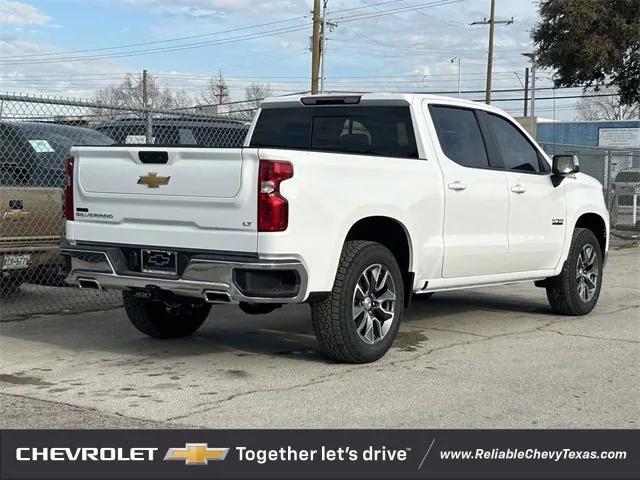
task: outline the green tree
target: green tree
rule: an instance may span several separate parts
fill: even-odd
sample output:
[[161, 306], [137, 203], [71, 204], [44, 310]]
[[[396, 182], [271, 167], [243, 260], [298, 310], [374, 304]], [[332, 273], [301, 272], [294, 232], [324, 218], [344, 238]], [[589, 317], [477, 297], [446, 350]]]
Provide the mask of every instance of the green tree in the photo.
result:
[[622, 105], [630, 105], [640, 102], [640, 0], [541, 0], [539, 6], [540, 21], [532, 30], [532, 38], [537, 47], [538, 65], [555, 69], [554, 82], [557, 87], [583, 85], [589, 87], [612, 86], [618, 88]]

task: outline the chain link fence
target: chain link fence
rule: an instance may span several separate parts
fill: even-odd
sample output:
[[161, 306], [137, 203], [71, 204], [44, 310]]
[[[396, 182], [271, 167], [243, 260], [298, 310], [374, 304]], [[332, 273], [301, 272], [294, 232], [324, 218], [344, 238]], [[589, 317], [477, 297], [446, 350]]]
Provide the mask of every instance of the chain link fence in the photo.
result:
[[[120, 305], [120, 293], [77, 289], [63, 284], [66, 268], [64, 258], [59, 253], [59, 244], [64, 235], [63, 190], [65, 182], [64, 161], [72, 145], [98, 145], [144, 143], [171, 145], [194, 145], [206, 147], [237, 147], [243, 144], [253, 112], [249, 110], [221, 115], [203, 108], [167, 111], [118, 107], [99, 103], [0, 94], [0, 319], [30, 315], [115, 307]], [[550, 155], [564, 153], [579, 155], [582, 171], [602, 182], [611, 219], [612, 236], [624, 242], [637, 242], [639, 237], [640, 215], [640, 150], [618, 150], [562, 144], [544, 144], [544, 148]]]
[[204, 108], [169, 111], [117, 107], [93, 102], [43, 98], [14, 95], [0, 95], [0, 319], [14, 318], [29, 315], [114, 307], [120, 305], [120, 293], [83, 290], [66, 286], [64, 280], [67, 268], [58, 248], [64, 233], [63, 190], [65, 183], [64, 161], [72, 145], [97, 145], [149, 143], [211, 147], [238, 147], [242, 145], [249, 127], [250, 117], [247, 112], [219, 115]]
[[579, 158], [581, 171], [595, 178], [602, 183], [604, 195], [610, 215], [611, 236], [625, 244], [632, 244], [640, 242], [640, 149], [616, 149], [553, 143], [548, 143], [541, 145], [549, 155], [562, 154], [576, 154]]

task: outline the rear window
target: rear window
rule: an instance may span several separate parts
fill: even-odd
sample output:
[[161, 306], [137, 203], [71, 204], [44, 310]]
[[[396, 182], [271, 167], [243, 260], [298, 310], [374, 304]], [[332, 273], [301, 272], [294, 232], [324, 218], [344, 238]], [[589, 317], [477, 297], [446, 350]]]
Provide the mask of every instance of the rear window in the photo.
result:
[[250, 146], [255, 147], [283, 148], [346, 153], [355, 153], [380, 156], [411, 158], [418, 158], [416, 142], [408, 106], [328, 106], [310, 107], [299, 107], [266, 109], [261, 112], [252, 136]]
[[66, 179], [64, 169], [64, 159], [69, 155], [71, 147], [75, 145], [109, 145], [114, 142], [104, 134], [90, 129], [56, 124], [15, 122], [0, 131], [3, 138], [1, 144], [8, 142], [13, 143], [9, 159], [5, 153], [0, 157], [3, 164], [16, 164], [18, 169], [13, 173], [18, 175], [26, 185], [37, 187], [64, 187]]

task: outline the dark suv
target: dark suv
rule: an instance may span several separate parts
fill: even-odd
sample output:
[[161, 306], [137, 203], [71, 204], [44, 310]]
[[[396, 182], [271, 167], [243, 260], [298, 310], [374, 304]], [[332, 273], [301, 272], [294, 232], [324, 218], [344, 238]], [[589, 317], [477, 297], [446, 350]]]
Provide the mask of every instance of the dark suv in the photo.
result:
[[[163, 117], [153, 119], [152, 130], [153, 143], [167, 145], [190, 145], [206, 147], [242, 147], [250, 125], [240, 121], [228, 119], [186, 118]], [[100, 124], [96, 129], [112, 138], [117, 144], [129, 144], [146, 143], [146, 124], [144, 119], [138, 118], [124, 118]]]

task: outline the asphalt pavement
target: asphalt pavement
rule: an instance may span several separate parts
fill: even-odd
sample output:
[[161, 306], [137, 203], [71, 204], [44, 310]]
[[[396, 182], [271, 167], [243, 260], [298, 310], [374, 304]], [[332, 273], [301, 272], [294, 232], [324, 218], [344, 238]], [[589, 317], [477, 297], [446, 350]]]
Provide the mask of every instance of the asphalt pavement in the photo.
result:
[[640, 248], [619, 249], [610, 254], [600, 301], [593, 313], [584, 317], [562, 317], [551, 313], [543, 290], [527, 283], [436, 294], [428, 301], [416, 302], [408, 312], [392, 350], [380, 361], [365, 365], [334, 364], [319, 353], [312, 333], [308, 305], [291, 306], [263, 316], [249, 316], [230, 306], [216, 306], [199, 332], [191, 338], [167, 341], [146, 338], [131, 327], [121, 307], [82, 313], [13, 318], [0, 323], [0, 428], [149, 428], [154, 427], [263, 428], [639, 428], [640, 411]]

